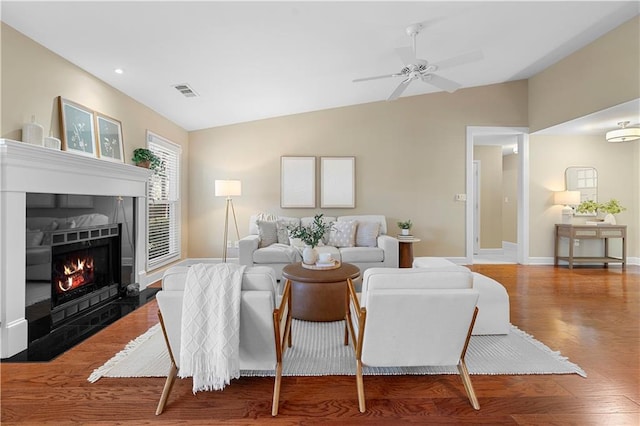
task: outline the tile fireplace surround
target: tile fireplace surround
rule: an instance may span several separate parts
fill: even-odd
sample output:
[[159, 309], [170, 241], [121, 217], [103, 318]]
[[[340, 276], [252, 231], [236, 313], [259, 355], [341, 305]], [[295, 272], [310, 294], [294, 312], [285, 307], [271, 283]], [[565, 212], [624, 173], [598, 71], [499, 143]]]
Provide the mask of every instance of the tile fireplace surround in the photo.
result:
[[61, 151], [54, 150], [0, 138], [0, 358], [8, 358], [26, 349], [28, 345], [28, 326], [25, 314], [26, 281], [25, 277], [26, 251], [25, 233], [26, 225], [26, 193], [76, 194], [110, 196], [133, 196], [137, 213], [135, 220], [135, 257], [134, 273], [142, 290], [147, 286], [145, 269], [146, 237], [146, 184], [150, 171], [130, 165], [112, 162]]

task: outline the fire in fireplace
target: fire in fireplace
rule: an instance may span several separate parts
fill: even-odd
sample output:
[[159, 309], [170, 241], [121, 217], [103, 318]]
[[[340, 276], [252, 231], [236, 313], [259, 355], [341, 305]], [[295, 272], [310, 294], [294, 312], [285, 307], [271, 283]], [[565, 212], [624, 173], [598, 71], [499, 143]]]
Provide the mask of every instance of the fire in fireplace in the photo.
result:
[[121, 268], [120, 229], [118, 224], [92, 228], [76, 229], [53, 233], [51, 264], [51, 311], [54, 324], [71, 317], [76, 313], [96, 305], [117, 296], [121, 289]]
[[53, 270], [55, 287], [58, 294], [62, 294], [73, 290], [85, 284], [92, 284], [94, 280], [94, 258], [88, 253], [85, 255], [70, 256], [68, 260], [54, 266]]

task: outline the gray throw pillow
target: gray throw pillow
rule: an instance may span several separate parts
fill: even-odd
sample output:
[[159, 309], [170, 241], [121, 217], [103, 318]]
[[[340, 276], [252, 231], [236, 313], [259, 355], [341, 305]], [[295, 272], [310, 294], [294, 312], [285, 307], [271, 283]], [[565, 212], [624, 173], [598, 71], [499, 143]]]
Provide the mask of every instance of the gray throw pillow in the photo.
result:
[[377, 238], [379, 234], [380, 223], [376, 222], [358, 222], [356, 233], [356, 247], [377, 247]]
[[267, 247], [278, 242], [277, 227], [277, 223], [274, 221], [260, 221], [259, 219], [256, 223], [258, 227], [259, 235], [260, 240], [259, 245], [260, 248]]

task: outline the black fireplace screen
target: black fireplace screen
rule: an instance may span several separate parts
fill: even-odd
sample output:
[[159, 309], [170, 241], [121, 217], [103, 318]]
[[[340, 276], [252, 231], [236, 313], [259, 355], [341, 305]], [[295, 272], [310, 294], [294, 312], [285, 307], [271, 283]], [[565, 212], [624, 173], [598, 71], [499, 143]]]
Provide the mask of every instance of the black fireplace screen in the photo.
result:
[[52, 307], [56, 307], [66, 302], [104, 287], [115, 284], [120, 282], [120, 272], [121, 262], [119, 240], [119, 236], [116, 236], [54, 246], [52, 254], [52, 287], [51, 294]]

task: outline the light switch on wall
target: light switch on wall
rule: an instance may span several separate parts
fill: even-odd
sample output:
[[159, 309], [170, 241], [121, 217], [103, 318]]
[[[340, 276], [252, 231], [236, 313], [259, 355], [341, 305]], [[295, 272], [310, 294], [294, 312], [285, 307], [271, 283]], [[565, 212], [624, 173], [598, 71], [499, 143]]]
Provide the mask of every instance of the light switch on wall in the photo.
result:
[[466, 194], [455, 194], [455, 201], [466, 201], [467, 197], [466, 198]]

